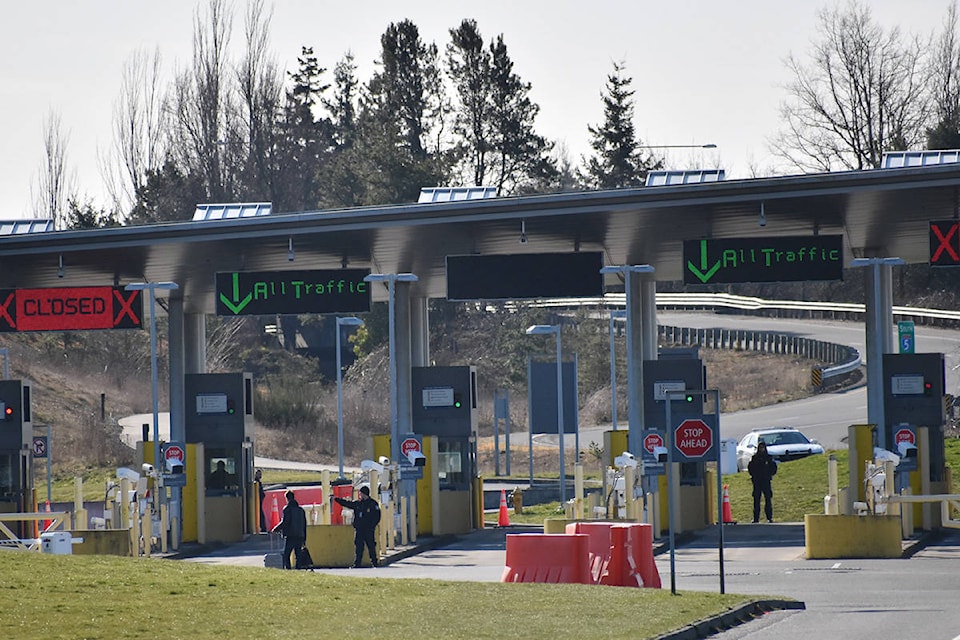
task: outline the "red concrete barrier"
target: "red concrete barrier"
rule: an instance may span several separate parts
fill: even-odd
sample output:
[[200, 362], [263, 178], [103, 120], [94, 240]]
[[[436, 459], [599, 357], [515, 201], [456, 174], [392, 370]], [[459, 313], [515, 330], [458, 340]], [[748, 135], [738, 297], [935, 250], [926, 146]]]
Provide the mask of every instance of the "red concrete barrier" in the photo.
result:
[[500, 582], [555, 583], [593, 584], [589, 566], [589, 536], [578, 534], [507, 534], [506, 539], [506, 552], [505, 569]]
[[661, 588], [660, 577], [653, 557], [652, 544], [653, 537], [651, 525], [641, 523], [590, 522], [577, 522], [566, 525], [566, 534], [584, 534], [589, 536], [589, 564], [594, 584], [598, 584], [655, 588]]
[[[297, 501], [301, 506], [313, 504], [323, 504], [322, 487], [316, 486], [312, 487], [291, 487], [295, 495]], [[278, 507], [281, 513], [286, 503], [285, 493], [288, 489], [273, 489], [265, 492], [265, 496], [261, 506], [268, 523], [272, 528], [271, 520], [272, 516], [271, 512], [273, 499], [275, 497], [277, 501]]]

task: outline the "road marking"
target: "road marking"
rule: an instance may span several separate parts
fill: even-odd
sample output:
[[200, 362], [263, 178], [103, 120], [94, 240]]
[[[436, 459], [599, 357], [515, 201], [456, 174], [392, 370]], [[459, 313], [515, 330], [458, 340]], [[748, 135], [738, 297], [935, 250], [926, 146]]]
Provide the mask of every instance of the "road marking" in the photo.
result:
[[837, 562], [830, 568], [834, 569], [838, 569], [841, 565], [842, 564], [841, 562]]

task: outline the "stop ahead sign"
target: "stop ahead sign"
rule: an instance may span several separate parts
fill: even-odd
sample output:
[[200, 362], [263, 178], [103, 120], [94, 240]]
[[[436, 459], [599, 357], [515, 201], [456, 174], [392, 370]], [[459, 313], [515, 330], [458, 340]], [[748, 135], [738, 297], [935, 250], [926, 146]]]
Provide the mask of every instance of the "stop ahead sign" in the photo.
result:
[[673, 442], [675, 450], [681, 461], [700, 461], [713, 452], [716, 442], [715, 429], [705, 418], [686, 419], [675, 429]]

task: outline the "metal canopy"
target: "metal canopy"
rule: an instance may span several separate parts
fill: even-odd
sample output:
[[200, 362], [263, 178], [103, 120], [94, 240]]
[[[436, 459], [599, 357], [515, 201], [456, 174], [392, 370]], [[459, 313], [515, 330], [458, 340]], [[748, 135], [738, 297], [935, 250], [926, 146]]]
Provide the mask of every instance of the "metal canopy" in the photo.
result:
[[[80, 286], [170, 281], [180, 284], [188, 313], [214, 313], [214, 273], [221, 271], [255, 271], [352, 268], [367, 268], [376, 273], [412, 272], [420, 278], [411, 291], [415, 296], [446, 297], [444, 259], [446, 255], [602, 251], [608, 265], [648, 264], [655, 267], [657, 280], [682, 280], [682, 243], [684, 239], [829, 234], [844, 234], [844, 264], [856, 257], [899, 257], [912, 264], [929, 262], [929, 221], [957, 218], [960, 166], [955, 164], [642, 188], [294, 213], [203, 222], [182, 222], [128, 227], [55, 232], [0, 237], [0, 288]], [[374, 300], [386, 300], [386, 288], [375, 286]], [[295, 250], [295, 261], [287, 260], [291, 243]], [[521, 228], [528, 242], [520, 244]], [[62, 261], [63, 277], [57, 275]]]

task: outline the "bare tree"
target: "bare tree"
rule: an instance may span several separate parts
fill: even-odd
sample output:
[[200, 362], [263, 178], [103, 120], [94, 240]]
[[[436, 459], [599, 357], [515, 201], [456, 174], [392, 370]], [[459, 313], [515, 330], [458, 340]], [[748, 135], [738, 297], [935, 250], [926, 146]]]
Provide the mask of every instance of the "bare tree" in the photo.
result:
[[148, 174], [159, 169], [162, 165], [165, 156], [163, 100], [161, 84], [161, 56], [158, 48], [152, 55], [142, 50], [134, 53], [124, 66], [120, 94], [114, 107], [113, 122], [114, 135], [112, 154], [100, 158], [101, 173], [115, 210], [128, 213], [146, 183]]
[[277, 172], [274, 136], [277, 130], [277, 120], [282, 110], [283, 84], [282, 74], [269, 52], [270, 13], [264, 7], [262, 0], [255, 0], [249, 5], [245, 23], [246, 51], [237, 71], [240, 94], [244, 109], [243, 116], [246, 123], [251, 175], [245, 183], [256, 191], [254, 197], [274, 200]]
[[917, 37], [905, 38], [896, 27], [886, 31], [873, 20], [869, 7], [860, 0], [851, 0], [845, 8], [825, 9], [820, 14], [819, 40], [814, 42], [810, 61], [806, 65], [791, 55], [786, 62], [795, 79], [786, 87], [790, 98], [781, 106], [784, 128], [771, 142], [773, 152], [801, 171], [829, 171], [836, 168], [857, 169], [879, 167], [884, 151], [905, 149], [921, 143], [928, 110], [923, 63], [924, 46]]
[[935, 44], [932, 55], [929, 84], [934, 118], [934, 125], [927, 130], [927, 146], [931, 149], [955, 149], [960, 147], [960, 43], [957, 39], [957, 4], [955, 0], [950, 4], [944, 21], [943, 30]]
[[177, 75], [167, 110], [173, 121], [169, 147], [177, 164], [185, 173], [201, 177], [207, 197], [214, 201], [225, 201], [235, 193], [236, 175], [229, 169], [242, 166], [243, 150], [240, 143], [245, 138], [237, 124], [237, 109], [231, 98], [227, 68], [227, 50], [232, 16], [224, 0], [210, 0], [208, 21], [198, 14], [195, 21], [194, 46], [191, 66]]
[[37, 181], [36, 192], [32, 188], [33, 217], [52, 219], [57, 230], [65, 227], [68, 200], [75, 198], [76, 186], [75, 175], [67, 169], [67, 147], [68, 137], [63, 133], [59, 114], [51, 111], [45, 121], [43, 131], [45, 158]]

